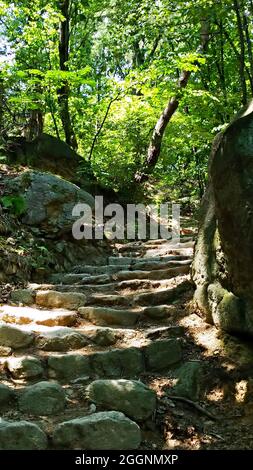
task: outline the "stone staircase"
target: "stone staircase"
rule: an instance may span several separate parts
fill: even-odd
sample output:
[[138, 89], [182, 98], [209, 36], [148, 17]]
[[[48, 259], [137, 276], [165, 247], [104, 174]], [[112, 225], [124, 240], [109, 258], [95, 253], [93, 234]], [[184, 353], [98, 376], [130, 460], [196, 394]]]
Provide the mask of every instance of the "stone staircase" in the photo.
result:
[[189, 275], [194, 241], [188, 237], [183, 237], [180, 244], [174, 245], [168, 241], [160, 240], [115, 244], [113, 256], [108, 257], [108, 265], [76, 266], [71, 273], [52, 275], [47, 284], [30, 284], [25, 288], [13, 291], [10, 304], [0, 306], [0, 359], [1, 369], [0, 402], [2, 417], [0, 424], [0, 449], [135, 449], [142, 445], [145, 432], [145, 423], [155, 418], [157, 403], [156, 393], [148, 383], [148, 378], [165, 376], [171, 368], [182, 365], [184, 354], [184, 332], [182, 327], [173, 325], [172, 318], [184, 296], [192, 290]]

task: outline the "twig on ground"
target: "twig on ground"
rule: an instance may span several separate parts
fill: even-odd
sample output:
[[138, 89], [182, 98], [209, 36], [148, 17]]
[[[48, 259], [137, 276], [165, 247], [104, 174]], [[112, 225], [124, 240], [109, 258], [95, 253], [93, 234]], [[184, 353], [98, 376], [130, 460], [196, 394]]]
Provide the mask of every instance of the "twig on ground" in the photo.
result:
[[218, 420], [218, 417], [215, 416], [211, 413], [205, 409], [200, 405], [184, 397], [171, 395], [166, 394], [166, 395], [169, 399], [182, 402], [190, 405], [195, 408], [201, 413], [213, 420]]

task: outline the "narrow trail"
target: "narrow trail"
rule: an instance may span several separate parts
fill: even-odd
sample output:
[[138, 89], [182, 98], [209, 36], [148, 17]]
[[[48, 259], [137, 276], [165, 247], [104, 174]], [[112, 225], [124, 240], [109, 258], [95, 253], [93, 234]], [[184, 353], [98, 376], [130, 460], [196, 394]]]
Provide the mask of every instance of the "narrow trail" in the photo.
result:
[[[186, 316], [186, 323], [191, 321], [191, 316], [185, 314], [186, 305], [192, 294], [192, 286], [189, 275], [194, 243], [193, 239], [183, 236], [178, 246], [163, 240], [115, 244], [113, 256], [107, 258], [107, 264], [77, 266], [69, 273], [52, 275], [47, 284], [29, 284], [27, 288], [13, 291], [11, 302], [0, 307], [0, 360], [1, 370], [0, 403], [4, 422], [0, 423], [0, 447], [8, 449], [43, 449], [47, 448], [96, 449], [168, 448], [168, 436], [179, 435], [178, 422], [180, 411], [177, 407], [184, 406], [183, 417], [189, 411], [201, 416], [201, 406], [181, 405], [166, 396], [171, 372], [181, 366], [190, 358], [196, 359], [192, 338], [186, 335], [186, 328], [178, 323], [179, 319]], [[174, 414], [168, 426], [168, 407]], [[174, 444], [180, 448], [180, 441], [176, 440]]]

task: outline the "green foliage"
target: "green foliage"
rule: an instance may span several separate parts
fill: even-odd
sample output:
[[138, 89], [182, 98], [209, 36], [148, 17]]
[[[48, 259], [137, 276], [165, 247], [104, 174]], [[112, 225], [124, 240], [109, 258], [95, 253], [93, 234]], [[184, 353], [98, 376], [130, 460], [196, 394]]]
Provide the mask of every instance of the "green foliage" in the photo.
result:
[[[249, 42], [244, 29], [244, 56], [243, 73], [240, 65], [243, 58], [239, 27], [233, 1], [202, 0], [181, 2], [170, 0], [151, 1], [147, 0], [76, 0], [70, 3], [70, 31], [69, 58], [67, 70], [63, 71], [59, 69], [59, 23], [63, 18], [59, 10], [59, 3], [54, 0], [23, 0], [18, 2], [0, 1], [0, 12], [2, 20], [0, 31], [3, 47], [0, 70], [0, 111], [3, 115], [0, 124], [7, 134], [26, 134], [29, 129], [32, 113], [41, 112], [44, 119], [44, 131], [64, 139], [58, 97], [59, 88], [64, 85], [68, 88], [70, 115], [79, 146], [79, 153], [83, 156], [85, 163], [81, 172], [86, 179], [92, 171], [100, 183], [106, 187], [132, 197], [133, 174], [143, 165], [152, 132], [159, 116], [171, 97], [175, 96], [178, 79], [182, 70], [191, 71], [190, 82], [182, 94], [179, 108], [169, 125], [163, 141], [161, 157], [153, 173], [151, 184], [145, 188], [146, 196], [153, 198], [183, 197], [199, 199], [205, 187], [207, 175], [207, 162], [211, 144], [215, 134], [228, 123], [240, 106], [242, 99], [242, 73], [245, 79], [247, 98], [251, 98], [253, 83], [253, 68], [250, 52], [253, 30], [252, 16], [253, 9], [251, 0], [244, 0], [244, 7], [241, 12], [242, 24], [248, 24]], [[202, 27], [203, 19], [209, 22], [210, 34], [207, 50], [199, 52], [203, 37]]]
[[3, 196], [0, 200], [4, 208], [9, 210], [12, 213], [17, 216], [19, 216], [25, 213], [26, 209], [26, 204], [25, 199], [21, 196]]

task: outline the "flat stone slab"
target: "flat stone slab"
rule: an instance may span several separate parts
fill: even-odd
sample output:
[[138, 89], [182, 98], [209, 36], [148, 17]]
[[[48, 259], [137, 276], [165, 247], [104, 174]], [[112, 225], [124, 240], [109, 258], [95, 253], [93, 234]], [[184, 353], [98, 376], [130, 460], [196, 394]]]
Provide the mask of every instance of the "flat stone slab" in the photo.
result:
[[154, 412], [156, 408], [156, 396], [155, 392], [142, 383], [138, 381], [119, 379], [121, 380], [96, 380], [89, 385], [86, 390], [87, 398], [96, 404], [97, 408], [121, 411], [129, 417], [135, 420], [140, 421], [148, 419]]
[[52, 326], [72, 326], [76, 323], [77, 319], [77, 313], [66, 310], [44, 310], [36, 308], [28, 307], [18, 307], [5, 305], [0, 308], [0, 320], [9, 323], [22, 324], [26, 324], [35, 323], [39, 325]]
[[35, 340], [35, 345], [40, 349], [47, 351], [65, 351], [83, 348], [88, 342], [85, 336], [78, 332], [78, 330], [72, 329], [65, 327], [52, 327], [47, 329], [47, 331], [41, 331]]
[[42, 376], [44, 372], [44, 368], [40, 360], [33, 356], [24, 356], [20, 357], [11, 357], [6, 360], [6, 364], [7, 368], [11, 374], [15, 379], [31, 379], [36, 378]]
[[90, 306], [88, 307], [81, 307], [78, 311], [80, 315], [89, 321], [95, 324], [103, 326], [104, 325], [134, 326], [140, 318], [140, 313], [128, 310], [122, 310], [110, 308], [102, 307], [96, 307]]
[[0, 325], [0, 345], [3, 346], [10, 347], [14, 349], [18, 349], [30, 346], [34, 341], [35, 336], [33, 332], [25, 330], [24, 328], [7, 324], [2, 322]]
[[89, 416], [68, 421], [59, 424], [56, 428], [53, 434], [53, 444], [59, 448], [95, 450], [120, 450], [135, 449], [139, 447], [141, 440], [141, 432], [139, 426], [121, 413], [114, 411], [95, 413]]
[[[91, 341], [96, 344], [100, 346], [109, 346], [114, 344], [119, 340], [123, 338], [128, 332], [127, 330], [127, 332], [123, 329], [118, 329], [106, 327], [96, 326], [88, 326], [90, 327], [85, 327], [80, 329], [79, 331], [87, 337]], [[131, 335], [131, 331], [135, 334], [135, 330], [130, 330]]]
[[72, 310], [76, 310], [80, 307], [86, 304], [86, 297], [83, 293], [69, 292], [64, 292], [64, 293], [56, 291], [48, 290], [43, 290], [41, 291], [36, 291], [36, 304], [43, 307], [50, 308], [64, 308]]
[[144, 371], [144, 363], [142, 351], [140, 349], [132, 347], [133, 348], [119, 349], [114, 349], [110, 351], [100, 352], [94, 354], [90, 357], [93, 374], [100, 377], [116, 378], [121, 377], [138, 377], [140, 373]]
[[70, 353], [72, 354], [66, 354], [51, 356], [48, 359], [48, 369], [49, 377], [66, 382], [70, 380], [74, 380], [82, 376], [90, 376], [91, 372], [90, 360], [88, 355], [84, 355], [76, 354]]
[[166, 340], [163, 340], [152, 342], [144, 348], [144, 352], [146, 361], [146, 366], [147, 370], [156, 371], [168, 369], [172, 365], [177, 363], [181, 361], [182, 357], [182, 351], [181, 344], [180, 340], [174, 339], [170, 339]]
[[188, 274], [190, 270], [190, 263], [185, 265], [172, 267], [173, 268], [150, 270], [144, 270], [125, 271], [121, 271], [117, 273], [112, 275], [112, 277], [115, 281], [119, 281], [136, 280], [134, 279], [143, 280], [167, 280], [175, 276]]

